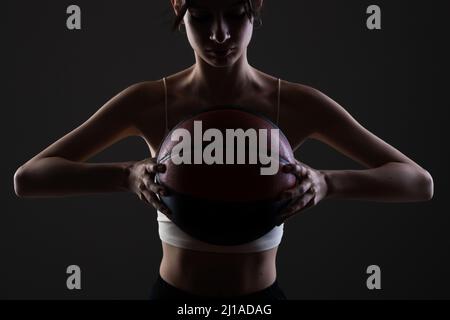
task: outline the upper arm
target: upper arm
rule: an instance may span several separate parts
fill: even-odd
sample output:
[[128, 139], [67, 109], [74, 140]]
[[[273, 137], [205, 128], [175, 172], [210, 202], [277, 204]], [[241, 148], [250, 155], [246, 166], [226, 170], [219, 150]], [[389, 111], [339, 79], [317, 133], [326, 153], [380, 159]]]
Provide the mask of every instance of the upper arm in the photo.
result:
[[135, 125], [134, 120], [145, 100], [144, 83], [139, 83], [130, 86], [119, 93], [109, 100], [82, 124], [59, 139], [27, 162], [28, 163], [41, 158], [50, 157], [60, 157], [74, 161], [85, 161], [114, 143], [128, 136], [139, 135], [139, 132]]
[[389, 162], [398, 162], [409, 163], [418, 166], [415, 162], [365, 128], [358, 122], [341, 106], [336, 102], [316, 89], [308, 88], [308, 95], [314, 120], [313, 131], [310, 137], [323, 142], [357, 162], [367, 167], [377, 167]]

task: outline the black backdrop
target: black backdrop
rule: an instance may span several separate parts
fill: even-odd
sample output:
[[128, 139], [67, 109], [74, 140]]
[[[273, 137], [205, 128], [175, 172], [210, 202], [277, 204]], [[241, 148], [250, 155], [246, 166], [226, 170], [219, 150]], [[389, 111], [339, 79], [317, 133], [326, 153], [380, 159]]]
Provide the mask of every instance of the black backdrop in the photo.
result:
[[[448, 159], [446, 136], [448, 101], [445, 97], [448, 73], [444, 64], [446, 31], [443, 1], [376, 1], [382, 10], [382, 30], [371, 31], [366, 28], [366, 8], [373, 3], [365, 0], [338, 1], [328, 0], [300, 1], [266, 0], [262, 28], [255, 31], [248, 53], [249, 62], [265, 72], [284, 79], [309, 85], [319, 89], [343, 105], [360, 123], [419, 163], [434, 176], [435, 196], [431, 202], [401, 204], [348, 201], [327, 201], [288, 222], [277, 260], [279, 282], [290, 299], [331, 298], [450, 298], [449, 213], [446, 198], [448, 187]], [[7, 1], [2, 2], [1, 30], [3, 34], [2, 59], [2, 151], [0, 235], [0, 298], [13, 299], [145, 299], [158, 271], [161, 254], [155, 211], [130, 194], [110, 194], [48, 199], [20, 199], [14, 195], [13, 174], [19, 166], [53, 142], [82, 123], [107, 100], [130, 84], [146, 80], [156, 80], [193, 64], [193, 53], [184, 35], [169, 32], [173, 16], [169, 1], [118, 0], [114, 1], [75, 1], [82, 9], [82, 31], [68, 31], [65, 25], [67, 8], [72, 1]], [[308, 140], [296, 153], [298, 159], [318, 169], [339, 169], [360, 168], [356, 164], [323, 144]], [[149, 156], [145, 142], [138, 138], [127, 138], [98, 155], [89, 162], [110, 162], [142, 159]], [[73, 263], [82, 268], [82, 291], [69, 291], [66, 287], [66, 267]], [[371, 291], [366, 288], [366, 267], [372, 264], [380, 265], [382, 290]]]

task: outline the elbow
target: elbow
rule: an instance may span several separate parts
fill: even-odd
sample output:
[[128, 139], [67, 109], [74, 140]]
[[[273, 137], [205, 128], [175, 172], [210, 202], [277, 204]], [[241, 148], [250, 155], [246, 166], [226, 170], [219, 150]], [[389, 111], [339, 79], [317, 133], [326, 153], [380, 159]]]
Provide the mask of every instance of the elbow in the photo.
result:
[[419, 187], [418, 190], [420, 190], [420, 195], [418, 200], [423, 201], [428, 201], [432, 199], [434, 194], [434, 183], [433, 179], [431, 175], [428, 171], [424, 170], [420, 173], [419, 183]]
[[26, 183], [25, 182], [26, 178], [25, 177], [26, 172], [23, 166], [20, 166], [16, 171], [14, 175], [14, 189], [16, 196], [20, 197], [24, 197], [26, 196], [25, 187]]

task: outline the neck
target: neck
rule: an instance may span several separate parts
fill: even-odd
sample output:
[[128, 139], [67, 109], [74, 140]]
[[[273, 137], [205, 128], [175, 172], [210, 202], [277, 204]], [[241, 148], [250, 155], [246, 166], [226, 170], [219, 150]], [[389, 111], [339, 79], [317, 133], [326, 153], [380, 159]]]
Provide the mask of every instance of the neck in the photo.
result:
[[224, 67], [215, 67], [210, 65], [196, 54], [196, 63], [191, 67], [191, 71], [188, 80], [192, 87], [192, 92], [198, 96], [202, 100], [206, 101], [210, 104], [225, 104], [233, 102], [245, 92], [257, 81], [255, 69], [247, 63], [246, 50], [239, 59], [232, 65]]

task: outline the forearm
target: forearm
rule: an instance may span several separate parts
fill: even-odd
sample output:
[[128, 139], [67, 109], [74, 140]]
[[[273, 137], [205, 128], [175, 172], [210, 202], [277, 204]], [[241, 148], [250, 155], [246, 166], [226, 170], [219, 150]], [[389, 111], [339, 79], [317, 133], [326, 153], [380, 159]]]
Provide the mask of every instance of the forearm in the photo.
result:
[[23, 197], [47, 197], [64, 196], [99, 193], [120, 192], [126, 191], [127, 171], [127, 167], [133, 162], [109, 163], [87, 163], [70, 161], [66, 159], [58, 157], [41, 158], [27, 165], [16, 172], [14, 179], [16, 194]]
[[430, 175], [407, 163], [391, 162], [379, 167], [363, 170], [321, 170], [325, 175], [328, 187], [328, 193], [327, 198], [350, 199], [367, 200], [385, 202], [398, 202], [421, 201], [432, 199], [433, 193], [433, 181]]

